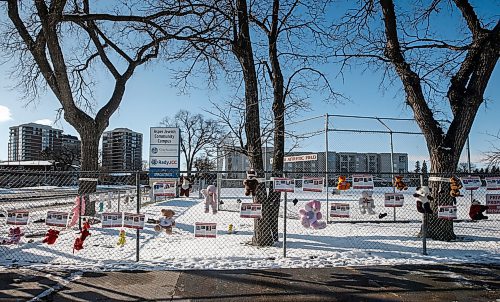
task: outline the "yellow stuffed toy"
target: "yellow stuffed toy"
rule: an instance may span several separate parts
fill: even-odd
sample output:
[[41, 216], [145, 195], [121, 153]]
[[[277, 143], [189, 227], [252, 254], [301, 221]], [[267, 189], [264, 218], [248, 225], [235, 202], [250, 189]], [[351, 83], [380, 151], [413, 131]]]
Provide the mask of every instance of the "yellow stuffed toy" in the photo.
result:
[[346, 181], [346, 177], [344, 176], [339, 176], [338, 178], [338, 182], [337, 189], [340, 190], [346, 190], [350, 189], [351, 185], [350, 183]]
[[398, 176], [400, 175], [396, 176], [395, 177], [394, 187], [399, 190], [407, 190], [408, 188], [408, 187], [403, 181], [403, 176]]
[[120, 230], [118, 243], [116, 244], [119, 245], [121, 247], [123, 247], [126, 242], [126, 237], [125, 237], [126, 235], [124, 230]]
[[460, 197], [464, 195], [461, 195], [460, 190], [462, 187], [462, 185], [460, 179], [454, 176], [453, 175], [450, 179], [450, 189], [451, 187], [450, 195], [453, 197]]

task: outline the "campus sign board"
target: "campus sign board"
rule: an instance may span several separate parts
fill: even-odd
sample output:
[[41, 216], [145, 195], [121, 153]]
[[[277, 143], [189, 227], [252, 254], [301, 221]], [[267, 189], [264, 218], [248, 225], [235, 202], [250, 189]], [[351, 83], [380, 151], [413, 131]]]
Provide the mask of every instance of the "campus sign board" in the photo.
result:
[[149, 151], [150, 149], [149, 166], [149, 177], [157, 179], [174, 178], [179, 178], [180, 158], [180, 129], [173, 127], [150, 127], [150, 144]]

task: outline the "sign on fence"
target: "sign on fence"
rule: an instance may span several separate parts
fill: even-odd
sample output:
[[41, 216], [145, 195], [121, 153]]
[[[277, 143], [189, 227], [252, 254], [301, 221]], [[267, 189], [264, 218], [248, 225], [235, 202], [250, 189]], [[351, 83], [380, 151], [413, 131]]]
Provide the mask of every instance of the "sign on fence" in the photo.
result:
[[324, 182], [324, 178], [304, 177], [302, 181], [302, 191], [307, 192], [323, 192]]
[[53, 211], [47, 211], [47, 215], [45, 221], [47, 226], [49, 226], [66, 227], [69, 217], [69, 213], [67, 212]]
[[29, 211], [27, 210], [7, 210], [7, 218], [6, 222], [7, 224], [18, 225], [26, 225], [28, 224], [29, 216]]
[[262, 216], [262, 204], [254, 203], [241, 203], [240, 212], [240, 217], [243, 218], [261, 218]]
[[463, 177], [462, 176], [461, 181], [465, 190], [476, 190], [480, 188], [482, 184], [479, 176], [470, 176], [468, 177]]
[[487, 177], [485, 178], [486, 184], [486, 189], [489, 190], [500, 190], [500, 177]]
[[404, 195], [400, 193], [385, 193], [384, 196], [384, 203], [385, 207], [402, 207], [404, 204]]
[[173, 127], [150, 127], [150, 145], [149, 174], [150, 178], [176, 178], [179, 176], [180, 158], [180, 129]]
[[195, 225], [195, 237], [201, 237], [216, 238], [217, 232], [217, 230], [216, 223], [212, 223], [196, 222]]
[[155, 182], [153, 185], [153, 192], [154, 196], [158, 196], [175, 197], [176, 195], [176, 180], [172, 179], [173, 180], [164, 180], [160, 182]]
[[286, 178], [279, 178], [275, 177], [273, 180], [274, 190], [276, 192], [294, 192], [295, 185], [294, 183], [294, 179]]
[[102, 227], [112, 227], [110, 228], [117, 227], [122, 227], [123, 221], [123, 217], [122, 212], [106, 212], [102, 213]]
[[354, 189], [373, 190], [374, 186], [373, 178], [372, 175], [354, 175], [352, 176], [353, 182], [352, 188]]
[[142, 229], [144, 228], [145, 220], [145, 216], [144, 214], [130, 213], [124, 213], [123, 226], [129, 228], [138, 229]]
[[486, 194], [486, 206], [488, 206], [488, 208], [486, 212], [488, 214], [500, 214], [500, 194]]
[[333, 203], [331, 204], [330, 213], [330, 217], [347, 218], [349, 218], [350, 214], [349, 215], [350, 205], [347, 203]]

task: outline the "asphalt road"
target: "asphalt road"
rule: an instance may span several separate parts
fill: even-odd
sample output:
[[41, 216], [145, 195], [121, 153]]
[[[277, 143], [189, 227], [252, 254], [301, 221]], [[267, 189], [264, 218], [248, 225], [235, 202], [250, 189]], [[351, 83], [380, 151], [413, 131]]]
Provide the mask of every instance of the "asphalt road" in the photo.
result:
[[361, 267], [346, 267], [315, 269], [236, 270], [200, 271], [152, 271], [90, 272], [43, 270], [23, 268], [0, 271], [0, 301], [245, 301], [434, 301], [500, 301], [500, 265], [467, 264], [455, 265], [412, 265]]

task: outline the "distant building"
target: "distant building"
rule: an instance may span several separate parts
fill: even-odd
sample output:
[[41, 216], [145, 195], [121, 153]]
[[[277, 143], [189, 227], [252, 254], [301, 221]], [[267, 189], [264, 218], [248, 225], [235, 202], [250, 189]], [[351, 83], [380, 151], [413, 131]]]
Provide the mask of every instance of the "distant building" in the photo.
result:
[[111, 131], [104, 132], [102, 143], [102, 167], [108, 171], [133, 171], [142, 169], [142, 134], [138, 133], [126, 128], [118, 128]]
[[28, 123], [17, 126], [10, 127], [8, 150], [8, 161], [31, 161], [43, 159], [42, 151], [49, 150], [55, 151], [61, 149], [62, 141], [62, 130], [56, 129], [50, 126], [33, 123]]

